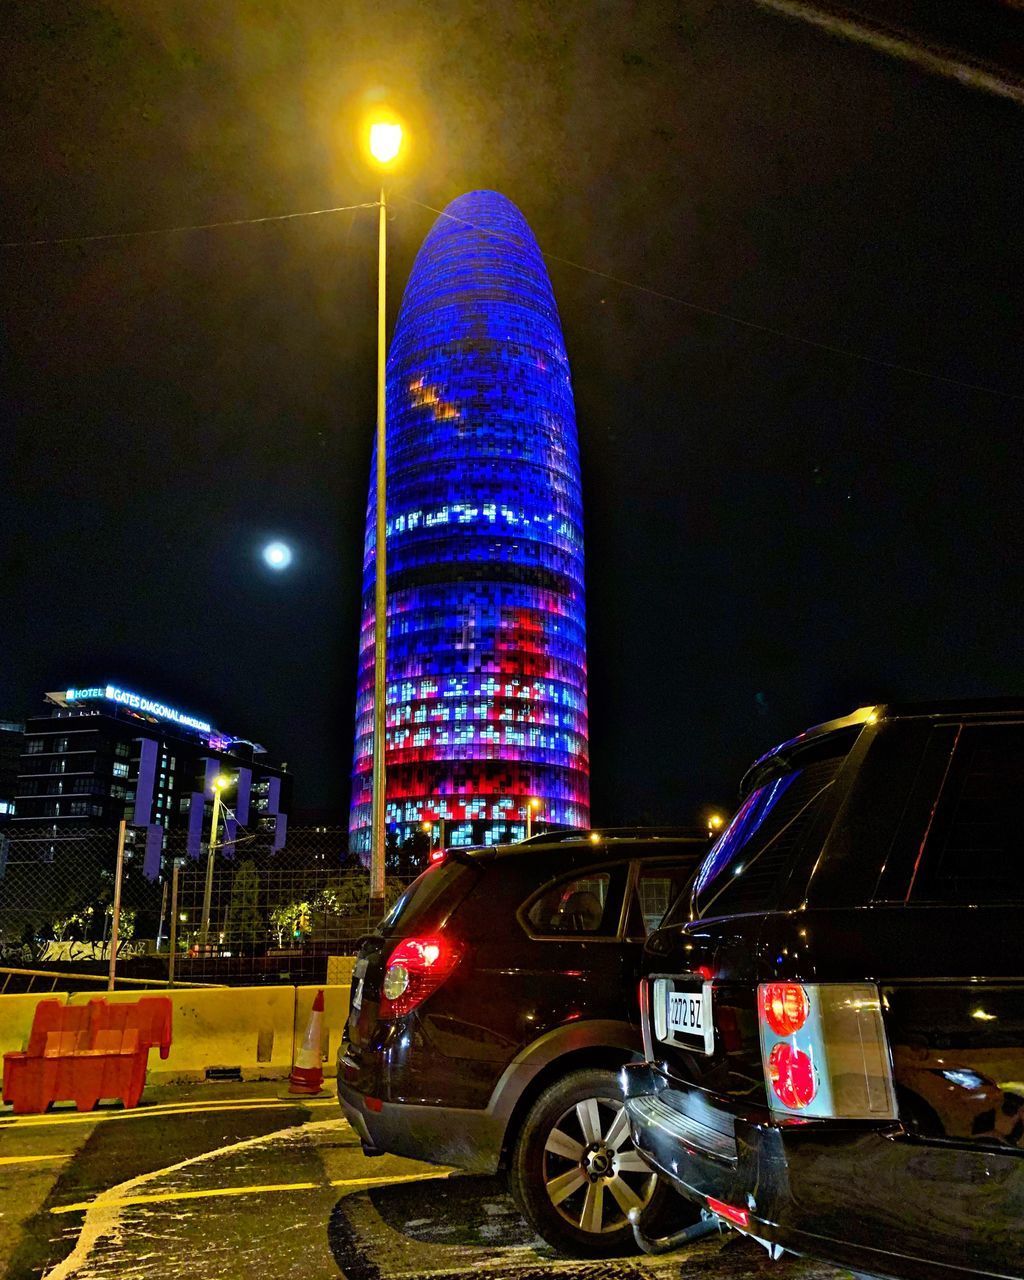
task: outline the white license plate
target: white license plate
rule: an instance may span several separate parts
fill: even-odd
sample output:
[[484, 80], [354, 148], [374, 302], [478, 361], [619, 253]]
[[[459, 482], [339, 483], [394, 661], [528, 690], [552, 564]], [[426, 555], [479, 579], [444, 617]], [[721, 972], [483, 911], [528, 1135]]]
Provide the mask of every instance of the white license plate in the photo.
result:
[[705, 983], [697, 990], [675, 990], [668, 980], [662, 989], [665, 1001], [663, 1031], [659, 1038], [695, 1051], [711, 1054], [714, 1048], [714, 1035], [711, 1002], [711, 983]]

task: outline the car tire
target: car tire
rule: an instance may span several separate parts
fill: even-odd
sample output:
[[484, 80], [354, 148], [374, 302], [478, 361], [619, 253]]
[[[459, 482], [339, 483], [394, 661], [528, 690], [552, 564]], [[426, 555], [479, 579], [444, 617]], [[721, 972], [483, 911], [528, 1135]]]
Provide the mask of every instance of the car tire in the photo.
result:
[[630, 1138], [622, 1105], [623, 1094], [616, 1070], [589, 1067], [572, 1072], [545, 1089], [532, 1104], [517, 1134], [509, 1166], [509, 1187], [520, 1211], [539, 1236], [564, 1256], [584, 1258], [613, 1257], [638, 1252], [626, 1212], [633, 1205], [642, 1209], [642, 1226], [649, 1231], [679, 1197], [642, 1162]]

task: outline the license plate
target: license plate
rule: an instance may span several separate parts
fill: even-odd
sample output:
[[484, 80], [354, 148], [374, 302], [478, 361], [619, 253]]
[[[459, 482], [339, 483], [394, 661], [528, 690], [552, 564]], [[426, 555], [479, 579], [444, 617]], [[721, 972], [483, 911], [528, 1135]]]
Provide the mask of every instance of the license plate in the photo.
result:
[[660, 980], [661, 996], [664, 1002], [656, 1020], [656, 1030], [660, 1039], [694, 1051], [712, 1054], [714, 1047], [714, 1034], [711, 1003], [711, 983], [703, 983], [700, 988], [679, 990], [671, 980]]
[[703, 1007], [703, 993], [677, 992], [669, 992], [669, 1010], [668, 1027], [672, 1033], [697, 1036], [703, 1039], [704, 1029], [702, 1017]]

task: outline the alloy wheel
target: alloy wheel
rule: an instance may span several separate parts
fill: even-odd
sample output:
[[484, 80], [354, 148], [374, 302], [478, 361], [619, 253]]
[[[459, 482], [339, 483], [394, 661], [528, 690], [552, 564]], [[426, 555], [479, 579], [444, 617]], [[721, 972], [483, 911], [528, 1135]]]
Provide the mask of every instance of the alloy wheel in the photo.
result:
[[638, 1154], [630, 1137], [626, 1113], [620, 1100], [591, 1096], [567, 1109], [549, 1132], [544, 1148], [543, 1177], [548, 1197], [562, 1218], [581, 1231], [598, 1234], [622, 1229], [630, 1209], [642, 1210], [650, 1201], [658, 1179]]

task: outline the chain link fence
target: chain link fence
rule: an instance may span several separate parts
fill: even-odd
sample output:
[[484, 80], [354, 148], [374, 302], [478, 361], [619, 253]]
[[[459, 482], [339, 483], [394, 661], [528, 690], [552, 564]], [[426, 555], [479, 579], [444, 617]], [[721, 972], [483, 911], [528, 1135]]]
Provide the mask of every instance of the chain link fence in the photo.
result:
[[[260, 834], [239, 830], [235, 839], [195, 858], [186, 856], [170, 833], [164, 845], [158, 872], [146, 855], [146, 829], [127, 828], [121, 887], [116, 970], [119, 979], [237, 984], [327, 982], [330, 957], [350, 955], [427, 861], [426, 837], [388, 848], [385, 904], [371, 901], [368, 870], [347, 852], [347, 831], [320, 827], [291, 829], [286, 846], [274, 852]], [[117, 859], [117, 829], [59, 829], [49, 826], [0, 832], [0, 989], [20, 989], [15, 970], [41, 974], [105, 975], [109, 966]]]

